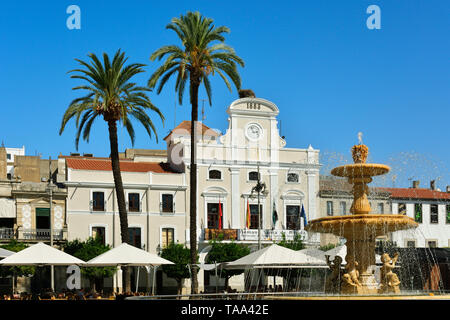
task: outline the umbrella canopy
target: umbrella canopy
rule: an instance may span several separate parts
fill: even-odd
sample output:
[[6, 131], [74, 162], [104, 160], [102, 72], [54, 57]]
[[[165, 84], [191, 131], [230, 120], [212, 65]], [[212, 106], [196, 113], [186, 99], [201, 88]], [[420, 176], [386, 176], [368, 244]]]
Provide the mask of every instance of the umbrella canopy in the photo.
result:
[[274, 244], [269, 246], [229, 263], [225, 263], [225, 269], [240, 269], [253, 267], [256, 268], [272, 268], [295, 267], [318, 265], [324, 265], [324, 261], [315, 258], [307, 255], [299, 251], [297, 251]]
[[56, 266], [61, 265], [81, 265], [85, 264], [85, 262], [62, 251], [40, 242], [18, 252], [11, 255], [0, 261], [0, 265], [10, 266], [23, 265], [36, 265], [40, 266], [47, 265], [52, 265]]
[[162, 258], [155, 254], [152, 254], [144, 250], [137, 248], [126, 243], [122, 243], [122, 244], [90, 260], [86, 264], [86, 266], [147, 266], [152, 265], [175, 264], [170, 261]]
[[[342, 264], [346, 264], [345, 258], [347, 254], [347, 249], [346, 245], [340, 245], [342, 246], [338, 246], [325, 252], [324, 255], [328, 255], [330, 256], [330, 260], [333, 260], [336, 255], [341, 257], [343, 262], [342, 263]], [[379, 264], [381, 263], [381, 256], [377, 254], [375, 255], [376, 263]]]
[[1, 248], [0, 249], [0, 258], [5, 258], [15, 253], [15, 252]]
[[307, 248], [309, 249], [304, 249], [297, 251], [300, 253], [302, 253], [308, 256], [309, 261], [307, 261], [311, 264], [326, 264], [325, 252], [321, 250], [313, 248]]

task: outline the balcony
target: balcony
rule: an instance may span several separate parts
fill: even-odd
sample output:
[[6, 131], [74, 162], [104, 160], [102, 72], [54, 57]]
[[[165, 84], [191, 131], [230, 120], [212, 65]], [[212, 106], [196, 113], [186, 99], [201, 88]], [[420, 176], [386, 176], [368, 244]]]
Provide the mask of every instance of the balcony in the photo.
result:
[[[223, 240], [253, 241], [258, 241], [258, 229], [204, 229], [204, 240], [211, 240], [219, 237], [219, 235], [223, 235]], [[260, 229], [260, 239], [264, 241], [279, 241], [283, 240], [283, 233], [286, 240], [290, 241], [294, 240], [296, 235], [300, 235], [300, 240], [305, 240], [307, 235], [306, 231], [302, 230], [282, 230]]]
[[[37, 241], [35, 240], [42, 241], [42, 240], [46, 241], [50, 240], [50, 229], [24, 229], [20, 230], [19, 228], [19, 239]], [[67, 233], [67, 229], [53, 229], [53, 240], [58, 241], [63, 240], [68, 237], [63, 236]]]
[[0, 228], [0, 239], [13, 239], [15, 235], [14, 230], [13, 228]]

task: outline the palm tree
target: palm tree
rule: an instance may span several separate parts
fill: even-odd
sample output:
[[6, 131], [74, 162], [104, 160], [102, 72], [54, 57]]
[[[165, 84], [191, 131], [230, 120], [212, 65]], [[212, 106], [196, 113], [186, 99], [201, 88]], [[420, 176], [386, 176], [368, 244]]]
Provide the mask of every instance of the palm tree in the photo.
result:
[[[198, 117], [198, 93], [200, 85], [203, 84], [211, 106], [211, 86], [208, 76], [218, 74], [223, 80], [231, 92], [233, 90], [226, 76], [228, 76], [239, 91], [241, 82], [237, 69], [237, 65], [244, 66], [243, 60], [235, 54], [234, 49], [224, 43], [224, 33], [230, 33], [229, 29], [225, 26], [215, 27], [212, 19], [204, 17], [198, 12], [188, 12], [185, 16], [181, 15], [180, 18], [173, 18], [166, 28], [175, 31], [182, 43], [182, 47], [171, 45], [161, 47], [151, 55], [150, 60], [161, 60], [166, 56], [164, 63], [157, 69], [148, 81], [148, 86], [153, 89], [159, 81], [157, 91], [158, 95], [171, 76], [176, 75], [175, 90], [178, 94], [179, 103], [182, 103], [186, 83], [189, 79], [190, 102], [192, 107], [191, 114], [190, 193], [190, 238], [191, 264], [195, 265], [197, 254], [197, 216], [196, 212], [197, 208], [197, 179], [196, 148], [196, 132]], [[197, 294], [198, 290], [197, 274], [195, 270], [192, 274], [192, 292]]]
[[[142, 69], [145, 65], [137, 63], [125, 65], [127, 59], [124, 52], [119, 49], [114, 56], [112, 62], [106, 53], [103, 54], [103, 64], [94, 53], [89, 54], [90, 62], [75, 59], [83, 68], [69, 71], [69, 73], [74, 73], [71, 78], [85, 80], [85, 84], [73, 88], [73, 90], [86, 90], [87, 94], [72, 101], [63, 116], [59, 134], [62, 134], [68, 121], [75, 117], [77, 130], [75, 142], [77, 151], [81, 132], [84, 140], [88, 143], [92, 125], [99, 116], [103, 116], [103, 120], [107, 122], [109, 135], [112, 169], [117, 197], [122, 242], [129, 242], [127, 212], [119, 161], [117, 126], [117, 122], [121, 121], [125, 127], [134, 146], [135, 134], [130, 118], [137, 119], [144, 127], [151, 138], [153, 133], [158, 140], [155, 127], [150, 117], [146, 114], [146, 110], [154, 111], [164, 122], [164, 117], [159, 109], [152, 104], [146, 93], [151, 90], [147, 87], [137, 86], [130, 78], [145, 71]], [[125, 289], [129, 291], [128, 277], [126, 274]]]

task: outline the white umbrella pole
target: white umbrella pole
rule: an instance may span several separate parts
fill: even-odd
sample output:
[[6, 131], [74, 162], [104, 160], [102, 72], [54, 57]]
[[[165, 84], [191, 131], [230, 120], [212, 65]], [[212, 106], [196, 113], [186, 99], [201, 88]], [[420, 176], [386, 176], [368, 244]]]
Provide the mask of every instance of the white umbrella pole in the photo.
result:
[[152, 292], [153, 296], [155, 293], [155, 285], [156, 269], [157, 269], [156, 266], [152, 266], [153, 272], [152, 290]]
[[139, 276], [139, 272], [140, 268], [138, 265], [137, 269], [137, 273], [136, 286], [135, 292], [138, 292]]

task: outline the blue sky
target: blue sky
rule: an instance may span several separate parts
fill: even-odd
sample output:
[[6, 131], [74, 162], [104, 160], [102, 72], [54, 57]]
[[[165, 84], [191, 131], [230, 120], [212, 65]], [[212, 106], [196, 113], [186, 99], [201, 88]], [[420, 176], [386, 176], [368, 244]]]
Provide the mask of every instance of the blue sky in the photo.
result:
[[[392, 186], [392, 175], [397, 174], [396, 187], [409, 186], [408, 178], [422, 180], [421, 185], [427, 187], [429, 180], [436, 179], [440, 189], [450, 184], [450, 133], [448, 129], [450, 96], [450, 2], [445, 0], [418, 1], [414, 0], [284, 1], [88, 1], [75, 0], [71, 1], [10, 1], [2, 4], [0, 15], [0, 37], [3, 49], [0, 53], [0, 61], [3, 122], [0, 131], [0, 138], [8, 148], [25, 146], [28, 155], [41, 154], [44, 159], [74, 152], [75, 127], [72, 121], [60, 137], [58, 132], [62, 116], [70, 101], [80, 94], [70, 89], [80, 83], [66, 73], [77, 66], [75, 58], [85, 59], [89, 52], [113, 54], [119, 47], [125, 51], [131, 62], [145, 63], [147, 72], [135, 80], [144, 85], [158, 64], [149, 61], [150, 53], [165, 44], [180, 44], [174, 33], [165, 29], [171, 18], [195, 9], [214, 20], [216, 25], [225, 25], [232, 29], [226, 40], [247, 63], [240, 71], [243, 88], [252, 88], [257, 96], [273, 101], [280, 109], [279, 119], [288, 147], [305, 148], [310, 144], [321, 151], [324, 174], [334, 166], [350, 160], [350, 147], [357, 142], [357, 132], [363, 131], [363, 140], [370, 148], [370, 162], [389, 163], [394, 171], [379, 183]], [[174, 92], [172, 82], [160, 94], [150, 93], [151, 100], [164, 112], [166, 119], [164, 125], [156, 119], [160, 141], [151, 140], [137, 123], [135, 148], [165, 148], [163, 138], [174, 125]], [[213, 79], [213, 106], [205, 105], [206, 125], [224, 131], [227, 127], [226, 107], [237, 98], [237, 91], [230, 92], [220, 79]], [[110, 153], [106, 125], [99, 120], [93, 129], [89, 143], [80, 141], [79, 152], [105, 156]], [[367, 7], [374, 4], [381, 8], [381, 30], [370, 30], [366, 27]], [[81, 8], [81, 30], [68, 30], [66, 8], [73, 3]], [[187, 93], [184, 104], [176, 107], [176, 123], [190, 118], [190, 107]], [[120, 150], [133, 147], [125, 130], [120, 130]], [[202, 91], [199, 98], [206, 98]]]

